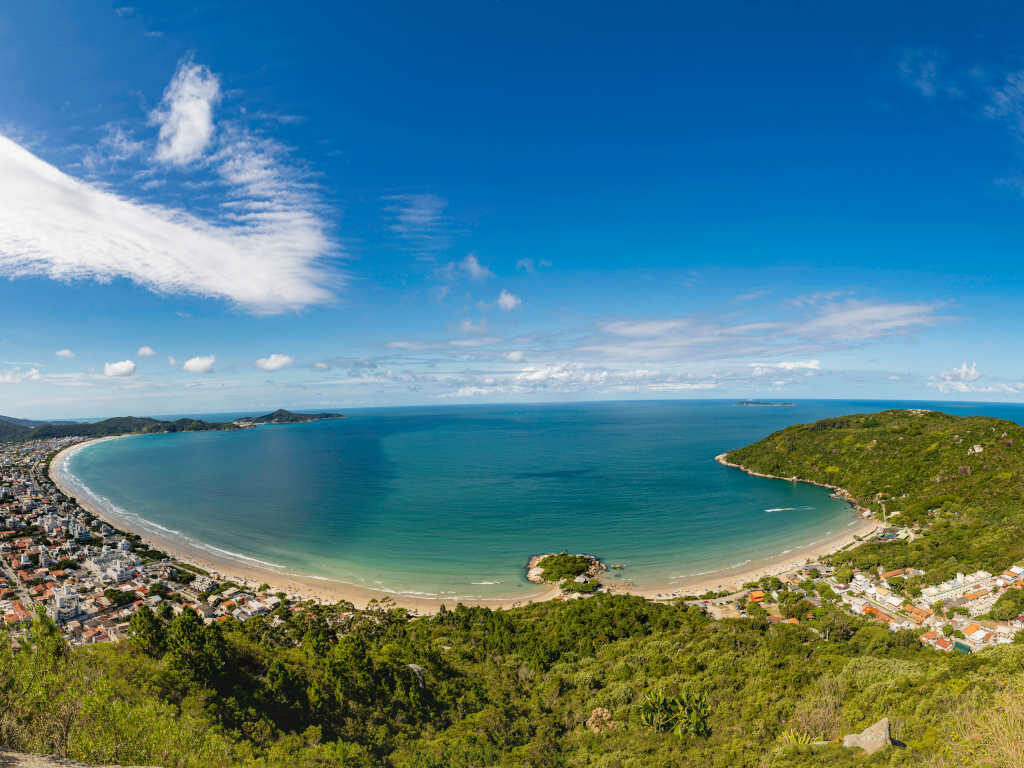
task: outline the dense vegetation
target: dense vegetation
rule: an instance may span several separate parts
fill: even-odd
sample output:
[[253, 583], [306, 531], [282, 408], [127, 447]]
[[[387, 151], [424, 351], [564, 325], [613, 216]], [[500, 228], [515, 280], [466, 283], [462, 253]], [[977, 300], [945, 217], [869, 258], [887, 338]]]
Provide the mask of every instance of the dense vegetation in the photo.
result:
[[43, 423], [33, 427], [0, 420], [0, 441], [15, 441], [77, 436], [88, 437], [100, 437], [133, 433], [174, 432], [237, 429], [235, 425], [229, 423], [207, 422], [201, 420], [184, 418], [173, 421], [164, 421], [150, 418], [134, 417], [117, 417], [95, 422], [71, 423], [67, 422], [53, 423]]
[[[206, 626], [190, 611], [173, 619], [145, 610], [134, 617], [130, 642], [67, 649], [49, 621], [37, 619], [28, 646], [13, 654], [0, 642], [0, 742], [18, 750], [63, 753], [79, 760], [174, 766], [397, 766], [416, 768], [487, 766], [569, 766], [581, 768], [636, 768], [649, 766], [966, 765], [1023, 745], [1020, 732], [992, 740], [982, 750], [971, 739], [980, 728], [1011, 724], [1021, 707], [1007, 709], [1003, 697], [1024, 688], [1024, 645], [1004, 646], [972, 658], [920, 648], [914, 637], [846, 616], [827, 605], [806, 625], [771, 624], [763, 619], [713, 621], [695, 608], [657, 604], [636, 597], [603, 595], [584, 601], [539, 604], [507, 612], [465, 607], [416, 621], [385, 605], [354, 613], [340, 605]], [[861, 729], [883, 715], [894, 721], [894, 735], [909, 746], [878, 754], [870, 761], [837, 745], [813, 748], [801, 743]]]
[[20, 440], [31, 431], [31, 427], [11, 421], [9, 421], [0, 416], [0, 443], [5, 442]]
[[549, 555], [540, 562], [542, 578], [547, 581], [557, 581], [565, 579], [572, 579], [586, 572], [591, 564], [590, 560], [582, 555], [574, 555], [564, 552]]
[[881, 564], [887, 569], [910, 566], [926, 570], [925, 583], [944, 581], [959, 571], [982, 569], [995, 573], [1024, 558], [1024, 428], [1011, 422], [987, 417], [962, 418], [932, 411], [887, 411], [873, 414], [845, 416], [786, 428], [752, 445], [728, 453], [727, 459], [754, 471], [838, 486], [848, 491], [859, 505], [872, 509], [880, 519], [883, 505], [893, 525], [922, 527], [922, 535], [911, 542], [875, 543], [836, 557], [837, 562], [861, 568]]
[[[314, 766], [630, 768], [695, 765], [725, 767], [894, 766], [942, 768], [1021, 765], [1024, 743], [1024, 644], [1003, 645], [974, 655], [944, 654], [921, 646], [913, 633], [891, 633], [882, 625], [850, 616], [833, 605], [831, 590], [812, 580], [799, 592], [767, 578], [763, 587], [782, 590], [778, 611], [801, 619], [798, 625], [770, 622], [763, 607], [750, 604], [748, 619], [711, 620], [698, 608], [613, 594], [499, 611], [461, 607], [418, 620], [388, 605], [279, 608], [269, 615], [206, 626], [194, 614], [141, 611], [133, 618], [128, 642], [67, 649], [50, 622], [37, 618], [28, 641], [16, 652], [0, 637], [0, 744], [27, 751], [53, 752], [82, 760], [170, 766]], [[901, 512], [903, 521], [924, 523], [926, 534], [911, 544], [864, 545], [843, 558], [852, 562], [926, 563], [930, 578], [945, 573], [964, 546], [966, 565], [999, 568], [1018, 558], [1021, 474], [1024, 430], [1006, 422], [890, 412], [791, 428], [728, 457], [760, 471], [825, 481], [848, 488], [863, 504]], [[811, 744], [862, 729], [884, 715], [893, 722], [893, 735], [905, 744], [866, 758], [860, 751]], [[821, 595], [820, 608], [804, 599], [808, 589]], [[977, 443], [984, 452], [966, 454]]]

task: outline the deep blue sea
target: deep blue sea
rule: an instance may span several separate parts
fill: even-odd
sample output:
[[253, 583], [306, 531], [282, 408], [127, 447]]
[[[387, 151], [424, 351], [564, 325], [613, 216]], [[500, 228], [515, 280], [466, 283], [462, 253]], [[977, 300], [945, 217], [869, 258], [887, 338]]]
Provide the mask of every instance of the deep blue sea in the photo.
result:
[[674, 401], [357, 409], [345, 411], [347, 419], [239, 431], [137, 436], [94, 444], [72, 455], [63, 471], [65, 480], [117, 514], [214, 548], [297, 572], [394, 592], [443, 597], [520, 597], [537, 592], [523, 577], [523, 564], [532, 553], [563, 550], [588, 552], [627, 568], [616, 574], [641, 586], [661, 585], [781, 553], [840, 530], [852, 520], [850, 508], [816, 487], [752, 477], [714, 462], [716, 454], [747, 444], [785, 426], [829, 416], [899, 407], [932, 407], [954, 413], [994, 415], [1024, 423], [1024, 405], [798, 400], [793, 407], [739, 406], [730, 401]]

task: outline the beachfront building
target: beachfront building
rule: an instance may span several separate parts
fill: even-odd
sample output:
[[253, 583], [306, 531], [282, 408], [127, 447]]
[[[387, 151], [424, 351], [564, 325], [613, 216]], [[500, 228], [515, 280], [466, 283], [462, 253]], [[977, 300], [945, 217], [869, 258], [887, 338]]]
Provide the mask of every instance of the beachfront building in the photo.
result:
[[76, 589], [70, 584], [57, 587], [54, 592], [52, 605], [48, 607], [47, 612], [56, 622], [62, 624], [76, 618], [83, 613], [82, 599]]
[[134, 575], [140, 563], [139, 559], [135, 555], [104, 546], [99, 552], [85, 561], [84, 565], [91, 573], [102, 581], [120, 583], [128, 580]]
[[926, 587], [922, 590], [922, 597], [931, 604], [940, 601], [954, 600], [963, 597], [969, 592], [975, 591], [984, 586], [984, 582], [992, 578], [992, 574], [985, 571], [980, 570], [974, 573], [967, 575], [958, 572], [953, 579], [938, 585]]

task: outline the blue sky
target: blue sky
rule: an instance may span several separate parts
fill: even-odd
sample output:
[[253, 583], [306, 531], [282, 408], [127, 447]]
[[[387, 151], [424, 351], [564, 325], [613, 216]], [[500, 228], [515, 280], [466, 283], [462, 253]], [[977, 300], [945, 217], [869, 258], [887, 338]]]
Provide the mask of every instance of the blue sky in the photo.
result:
[[668, 397], [843, 397], [1020, 400], [1024, 391], [1020, 262], [1024, 203], [1024, 46], [1019, 41], [1020, 11], [992, 5], [965, 15], [955, 6], [862, 4], [856, 14], [802, 4], [532, 3], [132, 4], [35, 2], [3, 9], [0, 21], [0, 414], [46, 417], [406, 404]]

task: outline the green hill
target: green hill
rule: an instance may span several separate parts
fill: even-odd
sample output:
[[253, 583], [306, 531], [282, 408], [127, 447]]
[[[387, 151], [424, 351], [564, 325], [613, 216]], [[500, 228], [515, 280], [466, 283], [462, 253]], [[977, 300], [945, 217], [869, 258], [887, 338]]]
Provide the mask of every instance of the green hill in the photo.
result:
[[21, 424], [8, 420], [4, 417], [0, 417], [0, 442], [5, 442], [23, 439], [31, 430], [30, 428]]
[[235, 429], [235, 425], [227, 423], [209, 422], [192, 419], [179, 419], [175, 421], [163, 421], [150, 418], [128, 417], [116, 417], [92, 423], [64, 424], [45, 424], [34, 428], [21, 436], [21, 439], [31, 439], [74, 436], [93, 437], [138, 433], [196, 431]]
[[958, 572], [982, 568], [995, 573], [1024, 558], [1024, 428], [1012, 422], [986, 417], [960, 417], [933, 411], [892, 410], [879, 413], [845, 416], [786, 428], [758, 442], [727, 454], [727, 460], [758, 472], [840, 486], [850, 492], [860, 505], [873, 509], [880, 519], [884, 503], [894, 525], [922, 525], [925, 534], [911, 543], [878, 544], [857, 549], [854, 563], [863, 566], [882, 564], [888, 567], [914, 566], [926, 570], [926, 582], [939, 582]]
[[241, 418], [233, 422], [208, 422], [196, 419], [183, 418], [172, 421], [166, 421], [145, 417], [116, 417], [94, 422], [42, 422], [0, 417], [0, 442], [74, 436], [89, 437], [100, 437], [133, 433], [182, 432], [189, 431], [230, 430], [262, 424], [277, 424], [300, 423], [325, 419], [345, 418], [341, 413], [296, 413], [280, 409], [262, 416]]

